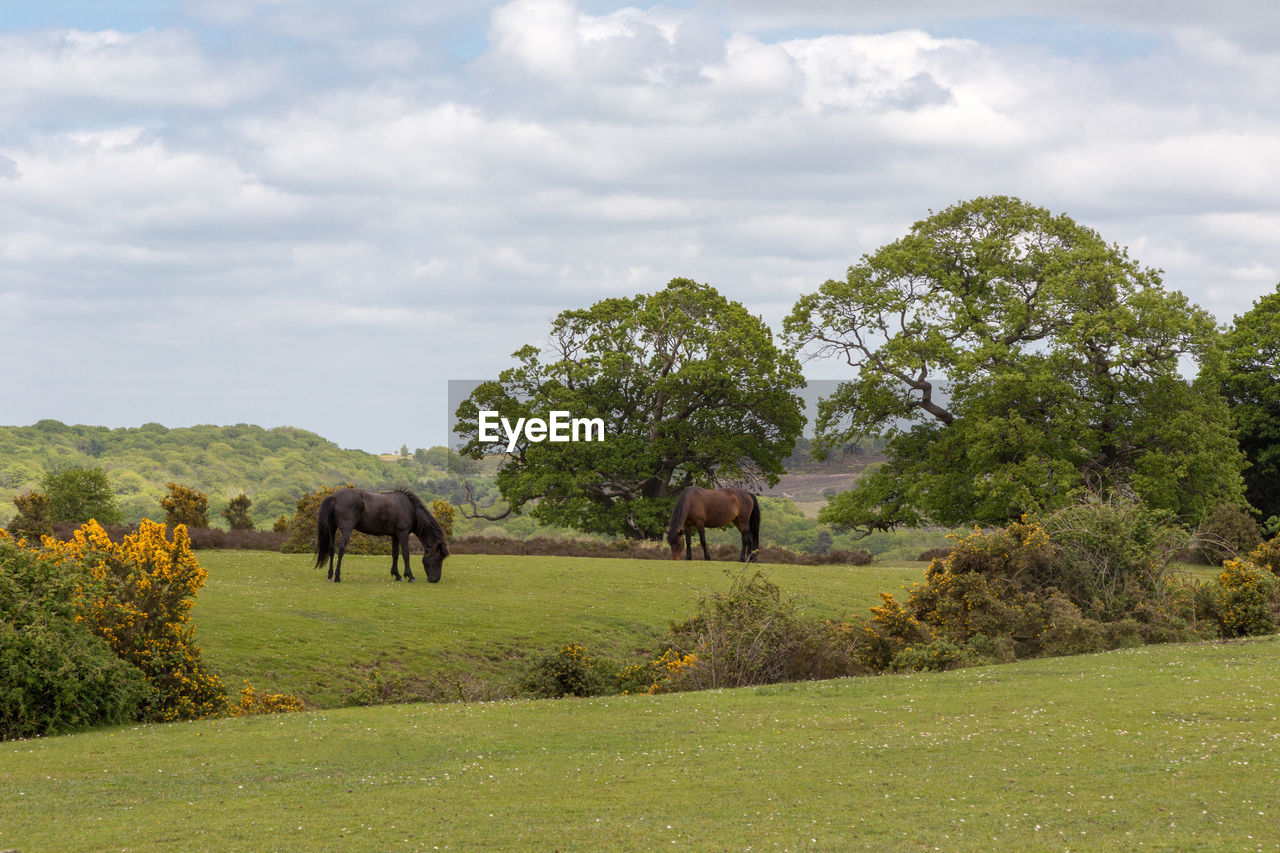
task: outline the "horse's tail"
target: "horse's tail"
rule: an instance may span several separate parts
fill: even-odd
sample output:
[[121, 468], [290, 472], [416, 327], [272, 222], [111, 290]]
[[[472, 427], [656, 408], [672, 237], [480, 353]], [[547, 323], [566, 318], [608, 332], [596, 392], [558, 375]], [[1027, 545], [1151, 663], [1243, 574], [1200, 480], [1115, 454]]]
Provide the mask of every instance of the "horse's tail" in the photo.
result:
[[760, 547], [760, 540], [759, 536], [760, 530], [761, 515], [758, 497], [753, 494], [751, 496], [753, 505], [749, 520], [749, 527], [752, 540], [752, 550], [758, 550]]
[[335, 523], [334, 519], [336, 502], [333, 495], [329, 495], [322, 502], [317, 514], [317, 555], [315, 567], [322, 567], [334, 554]]
[[692, 487], [688, 487], [682, 491], [674, 505], [667, 534], [668, 544], [674, 547], [680, 539], [684, 529], [684, 524], [686, 517], [686, 500]]

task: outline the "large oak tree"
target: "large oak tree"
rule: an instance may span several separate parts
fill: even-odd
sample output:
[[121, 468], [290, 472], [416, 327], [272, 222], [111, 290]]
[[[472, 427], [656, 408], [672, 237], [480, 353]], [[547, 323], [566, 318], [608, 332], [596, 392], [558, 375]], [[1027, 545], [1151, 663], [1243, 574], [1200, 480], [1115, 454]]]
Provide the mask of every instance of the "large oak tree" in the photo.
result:
[[1061, 506], [1082, 488], [1129, 491], [1192, 522], [1217, 502], [1242, 502], [1241, 456], [1231, 435], [1229, 414], [1213, 379], [1222, 355], [1214, 320], [1180, 293], [1164, 290], [1158, 271], [1142, 267], [1119, 248], [1073, 220], [1011, 197], [985, 197], [955, 205], [915, 224], [907, 235], [850, 266], [845, 279], [829, 281], [799, 300], [783, 325], [793, 345], [816, 357], [838, 357], [854, 374], [820, 405], [820, 443], [830, 447], [871, 435], [887, 435], [889, 461], [823, 509], [824, 520], [866, 532], [916, 524], [1002, 523], [1026, 511]]
[[[513, 354], [517, 364], [479, 387], [457, 408], [458, 432], [467, 441], [462, 451], [476, 459], [488, 454], [506, 455], [497, 480], [503, 498], [515, 510], [531, 505], [531, 515], [544, 522], [635, 538], [655, 538], [664, 533], [675, 495], [688, 484], [776, 483], [803, 427], [802, 403], [795, 392], [804, 385], [797, 359], [777, 346], [765, 322], [707, 285], [678, 277], [657, 293], [602, 300], [588, 308], [563, 311], [552, 324], [546, 349], [527, 345]], [[522, 438], [508, 454], [505, 435], [486, 443], [479, 434], [479, 411], [497, 411], [513, 425], [519, 417], [547, 419], [556, 409], [580, 417], [604, 419], [604, 441], [532, 442]]]

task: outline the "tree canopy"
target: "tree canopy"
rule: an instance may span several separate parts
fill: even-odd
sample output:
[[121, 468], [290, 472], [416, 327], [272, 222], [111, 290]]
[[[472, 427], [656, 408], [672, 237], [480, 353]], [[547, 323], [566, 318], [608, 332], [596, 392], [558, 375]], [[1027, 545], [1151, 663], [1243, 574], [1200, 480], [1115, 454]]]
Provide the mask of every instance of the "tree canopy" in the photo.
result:
[[1226, 359], [1224, 392], [1231, 407], [1240, 446], [1250, 464], [1245, 471], [1246, 497], [1264, 519], [1280, 515], [1280, 284], [1276, 291], [1259, 299], [1248, 312], [1235, 318], [1232, 327], [1225, 336]]
[[47, 473], [43, 480], [44, 493], [47, 497], [49, 518], [53, 522], [81, 523], [94, 519], [103, 524], [113, 524], [119, 522], [121, 517], [114, 493], [103, 470], [96, 467], [91, 468], [72, 467]]
[[[801, 402], [795, 391], [804, 385], [797, 359], [776, 346], [768, 325], [707, 285], [677, 277], [658, 293], [602, 300], [588, 308], [563, 311], [552, 323], [547, 351], [528, 345], [512, 354], [518, 363], [477, 388], [457, 410], [458, 432], [467, 442], [462, 452], [476, 458], [496, 453], [508, 453], [497, 480], [502, 496], [516, 511], [533, 502], [532, 515], [540, 521], [595, 532], [651, 539], [664, 532], [674, 495], [685, 486], [776, 481], [804, 425]], [[514, 423], [518, 417], [545, 417], [557, 410], [604, 421], [604, 441], [548, 442], [521, 440], [508, 452], [505, 434], [497, 441], [483, 441], [478, 421], [480, 411], [497, 411]]]
[[[1159, 271], [1141, 266], [1122, 249], [1068, 218], [1010, 197], [984, 197], [952, 206], [913, 225], [907, 235], [852, 264], [844, 280], [832, 280], [799, 300], [783, 326], [792, 344], [814, 357], [837, 357], [855, 371], [819, 408], [818, 442], [829, 449], [870, 435], [887, 436], [889, 462], [824, 508], [822, 519], [866, 532], [925, 522], [1003, 524], [1024, 512], [1063, 506], [1082, 488], [1132, 491], [1150, 504], [1194, 522], [1213, 504], [1242, 502], [1241, 457], [1231, 436], [1229, 415], [1215, 381], [1222, 353], [1214, 320], [1179, 293], [1163, 289]], [[1198, 371], [1192, 380], [1180, 374], [1186, 366]]]

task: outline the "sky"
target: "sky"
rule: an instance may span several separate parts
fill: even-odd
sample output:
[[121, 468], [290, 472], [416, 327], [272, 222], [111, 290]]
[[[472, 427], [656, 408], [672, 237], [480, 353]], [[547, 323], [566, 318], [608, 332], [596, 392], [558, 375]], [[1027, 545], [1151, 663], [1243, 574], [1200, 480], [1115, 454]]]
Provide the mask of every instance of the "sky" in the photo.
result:
[[[778, 330], [795, 301], [943, 207], [983, 195], [1013, 195], [1074, 219], [1163, 273], [1163, 281], [1228, 324], [1280, 281], [1280, 3], [1264, 2], [929, 0], [724, 0], [628, 5], [597, 0], [429, 3], [407, 0], [6, 0], [0, 7], [0, 425], [29, 425], [41, 419], [113, 427], [244, 423], [305, 428], [345, 447], [383, 453], [447, 442], [448, 382], [496, 377], [522, 344], [541, 344], [559, 311], [660, 289], [675, 276], [710, 284]], [[823, 381], [844, 377], [838, 363], [808, 361], [805, 376]]]

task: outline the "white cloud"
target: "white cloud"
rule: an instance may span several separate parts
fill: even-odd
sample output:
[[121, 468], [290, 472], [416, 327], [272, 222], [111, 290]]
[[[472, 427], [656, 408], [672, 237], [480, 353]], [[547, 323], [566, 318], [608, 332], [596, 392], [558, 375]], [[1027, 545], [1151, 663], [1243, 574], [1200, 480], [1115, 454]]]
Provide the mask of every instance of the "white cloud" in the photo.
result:
[[[0, 359], [8, 365], [36, 344], [93, 356], [101, 373], [197, 371], [212, 384], [218, 371], [170, 352], [177, 345], [236, 351], [235, 368], [253, 376], [243, 395], [263, 409], [222, 418], [307, 425], [348, 445], [380, 449], [439, 440], [338, 412], [321, 414], [288, 390], [310, 381], [295, 352], [334, 344], [398, 352], [442, 378], [493, 374], [519, 344], [538, 340], [558, 310], [656, 288], [677, 275], [711, 283], [776, 325], [796, 298], [941, 207], [981, 194], [1012, 193], [1092, 226], [1226, 321], [1274, 284], [1280, 133], [1276, 50], [1263, 39], [1242, 40], [1247, 18], [1228, 1], [1222, 20], [1181, 7], [1148, 17], [1098, 2], [1033, 5], [990, 0], [961, 14], [953, 4], [742, 3], [605, 7], [555, 0], [434, 7], [394, 1], [366, 9], [293, 0], [237, 0], [208, 6], [181, 27], [125, 32], [0, 33], [0, 303], [23, 312], [21, 327], [0, 338]], [[35, 380], [6, 398], [23, 402], [13, 419], [58, 416]], [[97, 419], [169, 421], [159, 400]], [[340, 378], [356, 396], [386, 397], [389, 387]], [[1075, 43], [1056, 41], [1054, 22], [1074, 26]], [[460, 38], [469, 46], [462, 60], [446, 49]], [[45, 319], [74, 303], [61, 324]], [[81, 382], [69, 366], [59, 382]]]
[[114, 31], [86, 32], [71, 30], [33, 34], [0, 34], [0, 106], [10, 113], [43, 111], [49, 99], [92, 100], [132, 106], [184, 105], [208, 108], [223, 107], [261, 91], [270, 81], [266, 62], [251, 67], [217, 64], [203, 53], [199, 45], [185, 32], [149, 30], [138, 33], [123, 33]]

